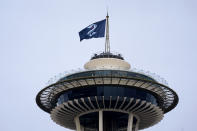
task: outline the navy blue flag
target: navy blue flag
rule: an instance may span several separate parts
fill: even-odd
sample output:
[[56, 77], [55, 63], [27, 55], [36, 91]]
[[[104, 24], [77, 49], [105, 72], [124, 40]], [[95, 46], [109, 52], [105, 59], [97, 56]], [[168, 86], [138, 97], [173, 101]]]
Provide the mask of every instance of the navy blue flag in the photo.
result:
[[84, 39], [88, 39], [95, 38], [104, 37], [105, 35], [105, 29], [106, 19], [105, 18], [104, 20], [94, 23], [90, 25], [84, 29], [79, 32], [80, 40], [81, 41]]

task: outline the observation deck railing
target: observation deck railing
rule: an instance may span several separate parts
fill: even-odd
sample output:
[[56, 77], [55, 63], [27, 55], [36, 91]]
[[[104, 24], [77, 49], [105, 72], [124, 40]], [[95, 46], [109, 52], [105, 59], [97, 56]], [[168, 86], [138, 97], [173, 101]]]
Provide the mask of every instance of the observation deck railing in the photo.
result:
[[124, 60], [123, 56], [119, 53], [115, 52], [111, 53], [112, 52], [99, 52], [95, 53], [92, 57], [91, 55], [91, 60], [99, 58], [115, 58], [119, 59]]
[[[154, 73], [152, 73], [149, 71], [145, 71], [141, 69], [131, 68], [133, 69], [128, 70], [116, 69], [118, 70], [131, 72], [138, 73], [144, 75], [145, 75], [153, 79], [157, 82], [163, 84], [163, 85], [168, 86], [168, 84], [166, 80], [158, 75]], [[92, 70], [87, 70], [79, 68], [75, 70], [65, 71], [62, 73], [60, 73], [51, 78], [50, 79], [47, 83], [47, 85], [50, 85], [55, 83], [64, 77], [68, 76], [72, 74], [78, 73], [86, 71], [90, 71]], [[91, 57], [91, 61], [92, 59], [103, 58], [117, 58], [123, 60], [124, 60], [123, 56], [119, 53], [114, 51], [112, 52], [110, 52], [106, 53], [101, 51], [96, 53], [94, 53]], [[97, 70], [101, 70], [103, 69], [99, 69]], [[104, 68], [103, 70], [105, 70]], [[113, 70], [115, 70], [114, 68]]]
[[[166, 80], [158, 75], [154, 73], [148, 72], [150, 71], [146, 71], [139, 69], [133, 68], [129, 70], [122, 70], [122, 69], [119, 71], [125, 71], [137, 73], [147, 76], [153, 79], [157, 82], [162, 84], [166, 86], [168, 86], [168, 84]], [[93, 71], [91, 70], [87, 70], [79, 68], [77, 70], [73, 70], [62, 72], [64, 73], [59, 73], [59, 74], [51, 78], [50, 79], [46, 84], [47, 84], [47, 86], [55, 83], [61, 79], [70, 75], [77, 73], [81, 73], [87, 71]], [[99, 69], [97, 70], [101, 70], [103, 69]], [[117, 71], [119, 70], [118, 68]], [[114, 68], [113, 70], [115, 70]]]

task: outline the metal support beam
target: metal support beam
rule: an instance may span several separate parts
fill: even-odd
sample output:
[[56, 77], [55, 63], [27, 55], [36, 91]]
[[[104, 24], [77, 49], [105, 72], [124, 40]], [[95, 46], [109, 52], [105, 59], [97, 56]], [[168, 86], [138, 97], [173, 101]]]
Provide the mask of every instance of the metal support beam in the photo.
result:
[[84, 127], [82, 125], [81, 127], [81, 131], [84, 131]]
[[103, 131], [103, 111], [101, 109], [99, 112], [99, 131]]
[[136, 128], [135, 126], [135, 131], [138, 131], [139, 125], [140, 120], [138, 119], [137, 118]]
[[128, 124], [127, 131], [132, 131], [133, 121], [133, 114], [131, 113], [129, 113]]
[[80, 122], [79, 117], [75, 117], [76, 130], [77, 131], [81, 131], [80, 124]]

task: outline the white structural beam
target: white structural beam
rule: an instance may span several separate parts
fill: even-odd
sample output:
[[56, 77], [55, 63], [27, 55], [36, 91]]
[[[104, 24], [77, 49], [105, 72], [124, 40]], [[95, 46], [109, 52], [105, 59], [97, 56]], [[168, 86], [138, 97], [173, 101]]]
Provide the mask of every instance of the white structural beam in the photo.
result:
[[84, 131], [84, 127], [82, 125], [81, 127], [81, 131]]
[[80, 124], [80, 122], [79, 117], [75, 117], [76, 130], [77, 131], [81, 131]]
[[127, 131], [132, 131], [133, 121], [133, 114], [131, 113], [129, 113], [128, 124]]
[[103, 111], [101, 110], [99, 110], [99, 131], [103, 131]]
[[139, 125], [140, 120], [137, 120], [136, 127], [135, 126], [135, 131], [138, 131]]

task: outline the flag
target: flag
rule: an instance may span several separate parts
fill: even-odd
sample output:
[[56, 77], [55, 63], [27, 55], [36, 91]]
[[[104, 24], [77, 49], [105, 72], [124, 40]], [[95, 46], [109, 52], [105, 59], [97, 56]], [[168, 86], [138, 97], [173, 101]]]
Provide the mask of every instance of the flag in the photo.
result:
[[92, 24], [85, 28], [79, 32], [80, 41], [82, 41], [84, 39], [88, 39], [95, 38], [104, 37], [105, 35], [105, 29], [106, 19], [99, 21]]

